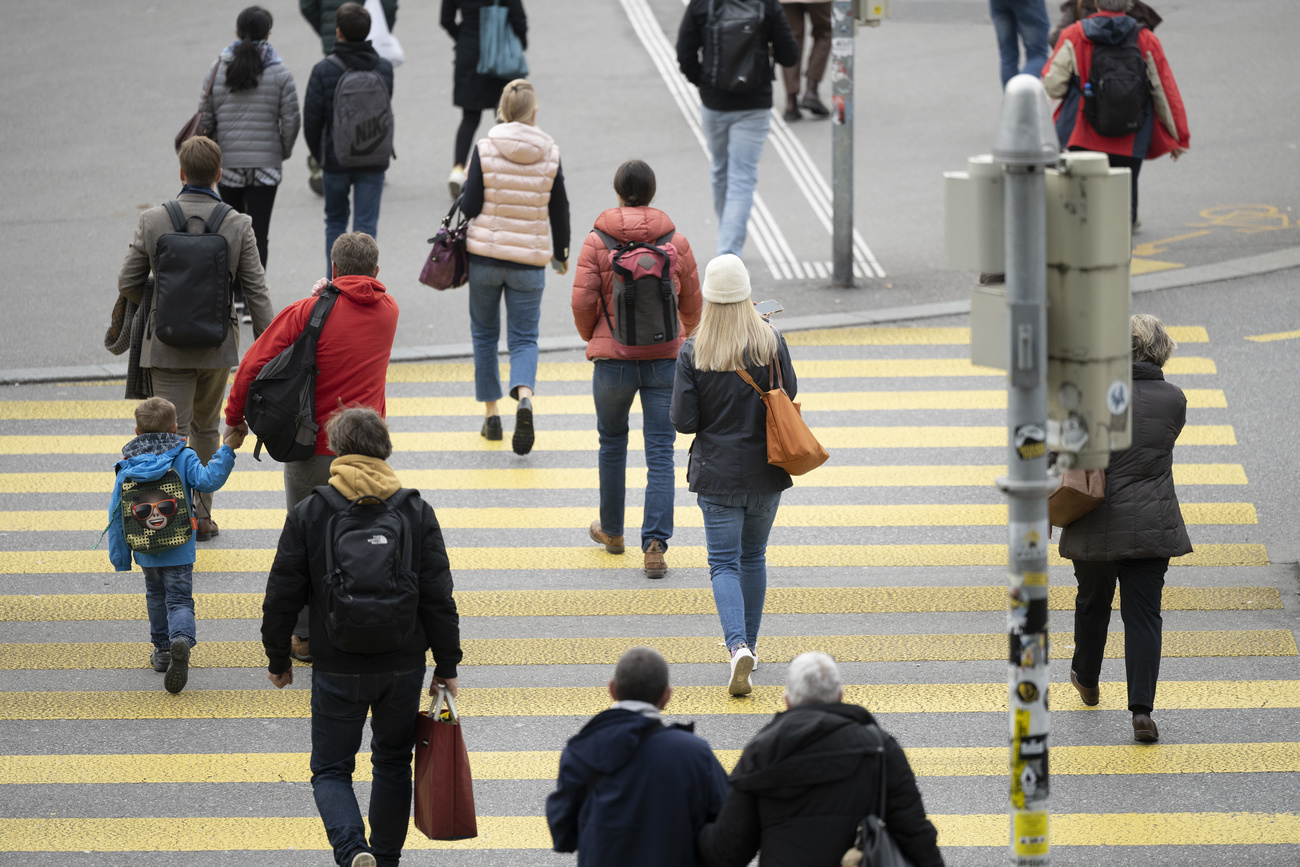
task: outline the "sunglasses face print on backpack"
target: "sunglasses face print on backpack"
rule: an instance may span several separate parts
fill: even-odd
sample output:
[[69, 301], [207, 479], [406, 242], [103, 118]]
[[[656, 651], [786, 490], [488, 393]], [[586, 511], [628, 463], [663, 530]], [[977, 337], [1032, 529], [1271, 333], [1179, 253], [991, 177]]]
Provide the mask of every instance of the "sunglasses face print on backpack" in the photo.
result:
[[132, 513], [136, 521], [145, 529], [156, 531], [166, 529], [171, 523], [178, 511], [177, 500], [162, 489], [143, 493], [132, 507]]
[[128, 545], [133, 551], [151, 554], [186, 543], [191, 537], [194, 527], [193, 515], [187, 499], [186, 486], [174, 468], [158, 479], [151, 481], [124, 480], [121, 491], [122, 497], [120, 517], [123, 534]]

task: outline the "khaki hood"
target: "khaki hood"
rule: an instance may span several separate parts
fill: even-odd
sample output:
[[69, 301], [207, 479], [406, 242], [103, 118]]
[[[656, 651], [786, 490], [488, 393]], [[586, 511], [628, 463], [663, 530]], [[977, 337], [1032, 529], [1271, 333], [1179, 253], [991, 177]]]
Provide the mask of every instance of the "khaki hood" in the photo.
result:
[[351, 500], [365, 496], [388, 499], [402, 487], [391, 467], [384, 460], [360, 455], [347, 455], [338, 457], [332, 462], [330, 484], [345, 497]]

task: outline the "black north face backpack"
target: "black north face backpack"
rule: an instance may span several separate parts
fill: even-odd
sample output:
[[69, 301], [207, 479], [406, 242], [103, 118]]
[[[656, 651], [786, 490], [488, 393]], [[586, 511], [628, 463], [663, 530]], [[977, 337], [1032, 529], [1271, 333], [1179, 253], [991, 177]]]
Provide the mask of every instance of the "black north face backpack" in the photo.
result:
[[419, 494], [412, 489], [401, 489], [386, 500], [362, 496], [351, 502], [329, 485], [314, 488], [336, 512], [326, 522], [326, 572], [324, 580], [323, 618], [329, 643], [345, 653], [376, 654], [392, 652], [406, 647], [418, 626], [419, 579], [413, 568], [413, 531], [400, 507], [409, 498]]
[[1141, 26], [1134, 28], [1122, 43], [1115, 45], [1094, 43], [1088, 81], [1084, 89], [1084, 114], [1094, 130], [1100, 135], [1117, 137], [1131, 135], [1141, 129], [1151, 97], [1151, 87], [1146, 61], [1137, 45]]

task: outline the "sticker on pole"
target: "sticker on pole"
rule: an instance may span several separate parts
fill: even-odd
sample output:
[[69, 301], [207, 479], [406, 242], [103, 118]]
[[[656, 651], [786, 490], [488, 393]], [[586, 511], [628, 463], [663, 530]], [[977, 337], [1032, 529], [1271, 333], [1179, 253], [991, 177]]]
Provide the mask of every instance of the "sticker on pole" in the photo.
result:
[[1045, 423], [1027, 423], [1017, 427], [1014, 432], [1013, 441], [1019, 460], [1026, 461], [1043, 457], [1046, 453], [1045, 441], [1046, 437]]
[[1010, 546], [1013, 561], [1029, 561], [1045, 559], [1047, 557], [1048, 529], [1047, 522], [1011, 522], [1009, 526], [1010, 534]]
[[1028, 805], [1047, 800], [1050, 789], [1048, 763], [1047, 734], [1020, 737], [1015, 745], [1012, 766], [1012, 804], [1018, 809], [1025, 809]]
[[1110, 386], [1107, 392], [1107, 404], [1111, 414], [1115, 416], [1122, 415], [1128, 408], [1130, 399], [1129, 386], [1121, 380], [1116, 380]]
[[1047, 856], [1049, 850], [1048, 835], [1048, 815], [1046, 811], [1034, 811], [1014, 813], [1013, 832], [1015, 855], [1022, 857]]

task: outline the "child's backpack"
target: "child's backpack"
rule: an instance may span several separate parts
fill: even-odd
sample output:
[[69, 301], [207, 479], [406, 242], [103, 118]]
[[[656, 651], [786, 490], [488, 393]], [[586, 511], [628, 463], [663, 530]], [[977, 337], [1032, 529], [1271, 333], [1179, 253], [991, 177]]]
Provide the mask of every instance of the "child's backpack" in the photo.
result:
[[393, 115], [389, 91], [383, 79], [376, 70], [361, 70], [349, 68], [340, 58], [332, 54], [325, 58], [344, 71], [335, 89], [332, 123], [328, 129], [333, 139], [334, 157], [343, 168], [354, 168], [385, 166], [393, 155]]
[[170, 468], [158, 479], [153, 481], [123, 480], [121, 487], [120, 512], [124, 536], [131, 550], [144, 554], [156, 554], [187, 543], [197, 526], [189, 501], [187, 487], [180, 475], [174, 468]]
[[413, 532], [401, 510], [402, 504], [417, 491], [402, 488], [386, 500], [362, 496], [351, 502], [329, 485], [314, 488], [336, 510], [326, 524], [323, 618], [329, 643], [344, 653], [375, 654], [392, 652], [406, 647], [417, 628], [419, 577], [413, 570]]
[[680, 326], [678, 315], [677, 290], [672, 277], [677, 258], [677, 250], [670, 242], [675, 232], [671, 231], [652, 242], [630, 242], [621, 244], [611, 236], [597, 229], [593, 229], [608, 250], [614, 276], [612, 290], [613, 318], [601, 292], [599, 297], [603, 314], [614, 340], [624, 347], [643, 347], [672, 342], [678, 337]]
[[1138, 46], [1140, 26], [1134, 28], [1122, 43], [1115, 45], [1094, 43], [1088, 81], [1084, 85], [1084, 115], [1095, 131], [1102, 136], [1125, 136], [1136, 133], [1144, 122], [1151, 92], [1146, 62]]
[[703, 78], [705, 84], [716, 89], [735, 92], [758, 91], [772, 76], [771, 60], [763, 36], [766, 9], [763, 0], [710, 0], [704, 41]]
[[173, 200], [163, 203], [175, 231], [159, 236], [155, 250], [155, 283], [153, 296], [154, 330], [158, 339], [168, 345], [180, 347], [217, 347], [225, 342], [230, 323], [231, 280], [229, 270], [229, 245], [218, 229], [232, 208], [224, 203], [217, 203], [199, 233], [188, 232], [189, 221], [199, 217], [186, 218], [179, 204]]

